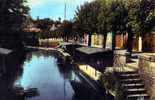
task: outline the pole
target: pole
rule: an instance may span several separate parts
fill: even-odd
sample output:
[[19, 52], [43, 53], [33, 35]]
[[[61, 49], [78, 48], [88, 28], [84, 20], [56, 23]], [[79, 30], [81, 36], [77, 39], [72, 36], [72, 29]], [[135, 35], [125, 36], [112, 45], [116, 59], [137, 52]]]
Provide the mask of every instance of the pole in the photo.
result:
[[64, 13], [64, 20], [66, 20], [66, 2], [65, 0], [65, 4]]
[[66, 100], [66, 72], [64, 72], [64, 100]]

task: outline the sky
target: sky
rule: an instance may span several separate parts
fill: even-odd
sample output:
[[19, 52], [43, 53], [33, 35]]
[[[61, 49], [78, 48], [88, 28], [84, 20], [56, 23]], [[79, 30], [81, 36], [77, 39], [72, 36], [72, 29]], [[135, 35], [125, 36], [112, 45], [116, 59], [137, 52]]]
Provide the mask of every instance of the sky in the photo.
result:
[[69, 20], [73, 19], [73, 18], [75, 14], [75, 10], [76, 12], [77, 7], [83, 4], [85, 3], [83, 2], [90, 2], [94, 0], [28, 0], [28, 4], [30, 8], [31, 8], [30, 13], [32, 17], [32, 18], [36, 19], [39, 16], [40, 19], [45, 18], [52, 18], [50, 19], [56, 20], [60, 17], [63, 21], [64, 17], [64, 12], [65, 4], [66, 2], [66, 19]]

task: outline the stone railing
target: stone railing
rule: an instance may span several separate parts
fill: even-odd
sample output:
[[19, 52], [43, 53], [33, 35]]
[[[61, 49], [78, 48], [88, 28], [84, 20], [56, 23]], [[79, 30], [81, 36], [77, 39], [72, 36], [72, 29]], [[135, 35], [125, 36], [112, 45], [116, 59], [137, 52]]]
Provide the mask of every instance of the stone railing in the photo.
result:
[[151, 53], [145, 53], [139, 56], [139, 73], [141, 77], [144, 81], [145, 85], [149, 95], [150, 95], [150, 100], [155, 100], [155, 54]]
[[121, 68], [120, 71], [123, 71], [125, 66], [126, 66], [128, 53], [127, 50], [115, 50], [114, 52], [113, 65], [115, 67], [120, 67]]

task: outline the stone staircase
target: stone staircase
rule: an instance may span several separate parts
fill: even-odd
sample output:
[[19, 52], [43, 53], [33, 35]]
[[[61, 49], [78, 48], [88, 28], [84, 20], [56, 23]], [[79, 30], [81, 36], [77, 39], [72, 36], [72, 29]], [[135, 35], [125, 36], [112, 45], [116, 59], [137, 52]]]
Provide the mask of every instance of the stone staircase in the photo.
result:
[[149, 95], [148, 95], [146, 90], [144, 86], [143, 80], [141, 79], [139, 73], [138, 75], [138, 71], [128, 71], [126, 72], [118, 72], [118, 77], [120, 81], [120, 83], [123, 89], [123, 94], [125, 94], [125, 100], [149, 100]]

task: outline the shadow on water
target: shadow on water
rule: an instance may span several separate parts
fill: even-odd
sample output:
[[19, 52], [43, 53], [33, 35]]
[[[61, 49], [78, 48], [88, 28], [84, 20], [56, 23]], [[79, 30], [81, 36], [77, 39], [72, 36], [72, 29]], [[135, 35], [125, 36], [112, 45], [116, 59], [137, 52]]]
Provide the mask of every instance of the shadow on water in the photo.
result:
[[100, 90], [100, 92], [95, 90], [87, 84], [85, 83], [83, 83], [75, 81], [70, 81], [71, 84], [75, 92], [74, 97], [73, 95], [73, 100], [114, 100], [114, 97], [110, 94], [106, 94], [105, 89], [102, 89], [102, 93]]
[[75, 92], [75, 97], [81, 100], [87, 100], [85, 99], [90, 100], [101, 100], [101, 97], [100, 99], [97, 93], [95, 93], [97, 92], [92, 89], [90, 89], [92, 88], [87, 85], [79, 82], [73, 81], [71, 81], [71, 84]]
[[15, 52], [11, 58], [7, 58], [6, 65], [5, 63], [6, 73], [1, 76], [0, 79], [0, 100], [13, 100], [11, 99], [16, 98], [15, 93], [14, 87], [14, 83], [18, 76], [20, 76], [23, 72], [23, 70], [21, 66], [22, 66], [25, 59], [25, 54], [17, 55]]

